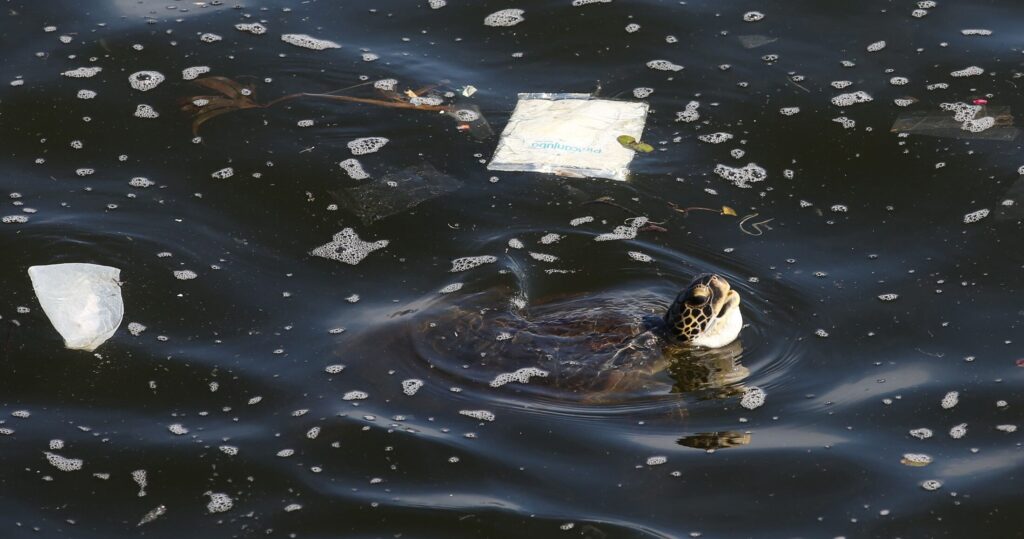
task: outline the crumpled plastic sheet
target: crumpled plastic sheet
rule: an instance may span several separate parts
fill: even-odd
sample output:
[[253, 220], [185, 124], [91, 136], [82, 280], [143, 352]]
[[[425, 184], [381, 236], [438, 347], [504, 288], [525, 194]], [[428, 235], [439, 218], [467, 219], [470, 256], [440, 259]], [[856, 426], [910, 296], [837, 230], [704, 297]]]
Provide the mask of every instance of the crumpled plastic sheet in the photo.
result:
[[947, 111], [922, 111], [906, 113], [899, 116], [891, 127], [891, 132], [896, 133], [904, 132], [919, 135], [949, 138], [964, 139], [1003, 140], [1007, 141], [1015, 139], [1021, 131], [1014, 126], [1013, 119], [1009, 106], [987, 106], [977, 114], [978, 118], [991, 116], [995, 119], [995, 124], [991, 127], [982, 131], [974, 132], [963, 129], [963, 122], [956, 120], [953, 114]]
[[336, 199], [341, 207], [357, 215], [364, 224], [368, 225], [385, 218], [405, 211], [426, 201], [454, 191], [462, 187], [462, 182], [450, 176], [440, 172], [427, 162], [394, 172], [356, 187], [332, 191], [331, 195]]
[[66, 348], [92, 352], [113, 335], [121, 323], [124, 312], [118, 268], [84, 263], [66, 263], [29, 267], [28, 273], [36, 295], [48, 319], [64, 340]]

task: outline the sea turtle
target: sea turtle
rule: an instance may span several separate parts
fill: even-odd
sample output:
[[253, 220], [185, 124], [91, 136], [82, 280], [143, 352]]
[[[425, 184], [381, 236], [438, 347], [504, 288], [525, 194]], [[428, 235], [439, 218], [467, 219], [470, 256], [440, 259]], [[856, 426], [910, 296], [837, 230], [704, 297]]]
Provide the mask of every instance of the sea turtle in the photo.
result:
[[666, 308], [664, 295], [654, 291], [613, 291], [528, 303], [510, 290], [492, 290], [465, 295], [453, 305], [446, 303], [443, 313], [430, 317], [417, 331], [422, 355], [433, 365], [500, 386], [510, 382], [522, 382], [536, 375], [530, 386], [543, 391], [553, 388], [564, 397], [566, 392], [579, 400], [608, 402], [637, 396], [709, 389], [734, 394], [734, 384], [747, 376], [748, 370], [735, 362], [741, 351], [737, 338], [741, 329], [740, 296], [721, 275], [701, 273]]

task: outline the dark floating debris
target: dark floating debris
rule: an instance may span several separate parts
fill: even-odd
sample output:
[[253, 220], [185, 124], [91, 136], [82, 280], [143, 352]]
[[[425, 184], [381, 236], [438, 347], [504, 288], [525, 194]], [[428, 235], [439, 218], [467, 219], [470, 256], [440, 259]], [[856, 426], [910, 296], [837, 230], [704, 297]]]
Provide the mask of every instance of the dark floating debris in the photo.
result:
[[339, 203], [341, 207], [357, 215], [364, 224], [368, 225], [385, 218], [402, 212], [429, 200], [457, 190], [463, 186], [462, 182], [450, 176], [440, 172], [427, 162], [388, 174], [381, 178], [353, 188], [335, 190], [330, 193]]

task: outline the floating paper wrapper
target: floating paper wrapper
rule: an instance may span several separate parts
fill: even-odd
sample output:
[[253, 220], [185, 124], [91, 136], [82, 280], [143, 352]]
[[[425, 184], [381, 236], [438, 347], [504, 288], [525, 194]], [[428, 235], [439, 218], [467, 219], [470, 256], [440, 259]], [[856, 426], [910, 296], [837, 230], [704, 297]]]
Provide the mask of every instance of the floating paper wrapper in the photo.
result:
[[112, 267], [83, 263], [60, 264], [29, 267], [28, 273], [38, 300], [51, 323], [64, 339], [66, 347], [70, 349], [93, 351], [114, 334], [122, 321], [124, 309], [119, 281], [120, 269]]

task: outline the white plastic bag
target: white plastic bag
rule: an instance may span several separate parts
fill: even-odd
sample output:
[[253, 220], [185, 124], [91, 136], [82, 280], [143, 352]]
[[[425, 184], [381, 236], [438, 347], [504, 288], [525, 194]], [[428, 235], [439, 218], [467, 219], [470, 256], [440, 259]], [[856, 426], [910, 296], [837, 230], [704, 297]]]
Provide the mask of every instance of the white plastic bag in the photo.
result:
[[572, 177], [598, 177], [624, 181], [635, 152], [622, 146], [616, 139], [623, 134], [641, 140], [648, 108], [647, 103], [596, 99], [587, 94], [519, 94], [519, 100], [487, 169], [509, 171], [537, 171]]
[[83, 263], [60, 264], [29, 267], [28, 273], [38, 300], [51, 323], [64, 339], [66, 347], [70, 349], [93, 351], [114, 334], [122, 321], [124, 309], [119, 281], [120, 269], [112, 267]]

